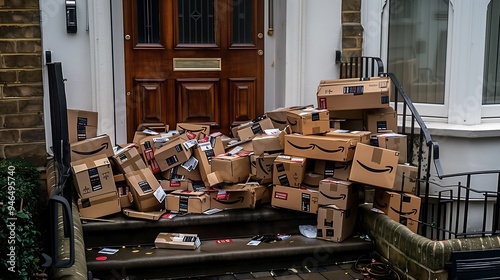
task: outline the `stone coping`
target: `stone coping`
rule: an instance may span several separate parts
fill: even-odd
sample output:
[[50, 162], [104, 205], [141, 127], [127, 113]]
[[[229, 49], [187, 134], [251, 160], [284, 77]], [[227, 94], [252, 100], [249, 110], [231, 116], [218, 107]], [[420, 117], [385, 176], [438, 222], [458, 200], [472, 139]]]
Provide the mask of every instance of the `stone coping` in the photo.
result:
[[452, 239], [441, 241], [435, 241], [414, 233], [405, 226], [392, 220], [388, 216], [376, 213], [372, 211], [372, 204], [365, 204], [360, 206], [361, 220], [361, 227], [368, 232], [375, 241], [383, 240], [395, 247], [403, 254], [407, 257], [432, 270], [436, 271], [445, 269], [445, 265], [450, 260], [452, 251], [486, 250], [491, 249], [500, 248], [500, 236], [475, 237], [458, 239]]

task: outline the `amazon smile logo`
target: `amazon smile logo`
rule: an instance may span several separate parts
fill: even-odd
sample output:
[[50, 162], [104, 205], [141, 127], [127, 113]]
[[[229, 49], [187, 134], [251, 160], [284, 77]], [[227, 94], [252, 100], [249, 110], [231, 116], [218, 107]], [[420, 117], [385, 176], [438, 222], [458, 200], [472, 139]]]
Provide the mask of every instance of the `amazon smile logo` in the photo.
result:
[[275, 123], [282, 124], [283, 125], [287, 123], [286, 121], [277, 120], [272, 118], [270, 118], [271, 121]]
[[198, 132], [206, 132], [207, 127], [204, 127], [200, 129], [196, 130], [192, 130], [185, 128], [181, 126], [178, 126], [183, 130], [197, 133]]
[[294, 144], [288, 140], [287, 141], [288, 143], [295, 148], [302, 150], [306, 150], [309, 149], [313, 150], [316, 148], [317, 148], [322, 151], [327, 153], [331, 153], [344, 152], [344, 147], [339, 147], [338, 149], [332, 150], [327, 149], [323, 148], [316, 144], [312, 143], [311, 143], [307, 146], [301, 146]]
[[393, 167], [391, 166], [384, 166], [387, 168], [381, 169], [376, 169], [368, 166], [362, 163], [358, 160], [357, 159], [357, 163], [363, 167], [365, 169], [373, 173], [381, 173], [386, 172], [391, 173], [393, 171]]
[[321, 194], [325, 197], [332, 200], [344, 200], [346, 199], [346, 195], [345, 194], [341, 194], [340, 196], [335, 197], [327, 195], [324, 193], [320, 191]]
[[417, 209], [413, 209], [409, 212], [405, 212], [399, 211], [392, 207], [390, 207], [392, 211], [393, 211], [399, 215], [404, 216], [412, 215], [416, 215], [418, 212], [418, 210]]
[[258, 160], [259, 164], [259, 168], [267, 175], [270, 175], [268, 171], [270, 170], [270, 165], [264, 166], [263, 163], [264, 160], [260, 159]]
[[232, 205], [240, 203], [243, 203], [244, 199], [244, 197], [243, 196], [239, 196], [236, 200], [232, 201], [226, 201], [218, 200], [214, 198], [212, 199], [222, 204], [228, 205]]
[[299, 122], [296, 121], [292, 123], [289, 119], [287, 119], [288, 123], [292, 126], [298, 125], [296, 124]]
[[108, 143], [102, 143], [100, 148], [97, 149], [92, 151], [80, 151], [72, 150], [72, 152], [73, 152], [80, 155], [92, 155], [98, 153], [103, 150], [106, 149], [108, 149]]

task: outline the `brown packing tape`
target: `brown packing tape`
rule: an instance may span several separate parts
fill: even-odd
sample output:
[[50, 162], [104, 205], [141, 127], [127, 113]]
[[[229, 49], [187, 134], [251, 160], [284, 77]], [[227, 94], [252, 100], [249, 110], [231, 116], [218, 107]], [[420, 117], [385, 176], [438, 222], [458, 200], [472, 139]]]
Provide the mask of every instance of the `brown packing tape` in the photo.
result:
[[331, 184], [330, 187], [330, 191], [335, 192], [337, 192], [338, 186], [337, 184]]
[[327, 209], [326, 218], [326, 219], [328, 222], [332, 222], [333, 220], [334, 210], [332, 209]]
[[372, 156], [371, 161], [375, 163], [380, 164], [382, 159], [383, 151], [382, 149], [378, 148], [374, 148], [372, 154]]

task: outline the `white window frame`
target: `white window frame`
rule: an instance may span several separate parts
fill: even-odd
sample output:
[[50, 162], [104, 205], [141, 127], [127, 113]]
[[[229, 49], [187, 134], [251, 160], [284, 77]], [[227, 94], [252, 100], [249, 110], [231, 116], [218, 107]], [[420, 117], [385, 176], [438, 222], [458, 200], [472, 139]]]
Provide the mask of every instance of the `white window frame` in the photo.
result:
[[[450, 0], [448, 23], [448, 37], [446, 69], [445, 98], [444, 104], [430, 104], [418, 103], [414, 104], [420, 114], [424, 117], [429, 117], [429, 121], [457, 125], [476, 126], [485, 123], [498, 122], [500, 127], [500, 105], [482, 105], [482, 83], [483, 79], [486, 32], [486, 16], [488, 5], [491, 0]], [[362, 23], [365, 29], [364, 38], [363, 54], [369, 56], [380, 56], [387, 66], [388, 31], [389, 11], [390, 0], [362, 1]], [[381, 32], [376, 32], [379, 26]]]

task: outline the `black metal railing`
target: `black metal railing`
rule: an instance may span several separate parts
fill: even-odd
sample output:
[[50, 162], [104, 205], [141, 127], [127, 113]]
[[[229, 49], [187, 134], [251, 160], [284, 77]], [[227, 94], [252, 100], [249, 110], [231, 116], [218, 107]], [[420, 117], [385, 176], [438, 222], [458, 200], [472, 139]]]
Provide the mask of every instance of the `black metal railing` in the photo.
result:
[[[438, 142], [434, 141], [425, 123], [409, 97], [394, 74], [384, 72], [383, 64], [380, 58], [372, 57], [364, 57], [360, 58], [351, 58], [349, 62], [342, 63], [340, 67], [341, 71], [340, 78], [353, 78], [368, 79], [375, 76], [386, 76], [391, 79], [393, 90], [392, 95], [399, 122], [399, 133], [408, 135], [408, 163], [417, 166], [417, 195], [422, 199], [419, 223], [419, 234], [428, 238], [438, 240], [476, 236], [496, 235], [500, 233], [500, 170], [469, 171], [451, 174], [444, 174], [440, 159], [440, 147]], [[492, 177], [497, 176], [494, 185], [482, 190], [472, 183], [481, 184], [487, 181], [494, 181]], [[480, 227], [468, 226], [473, 214], [475, 222], [481, 219]], [[431, 186], [440, 189], [435, 196], [430, 195]], [[471, 205], [475, 206], [483, 211], [471, 211]], [[435, 170], [435, 174], [431, 173], [432, 165]]]
[[[71, 267], [75, 261], [75, 253], [74, 232], [71, 203], [72, 201], [72, 189], [70, 171], [70, 165], [69, 142], [67, 118], [67, 109], [63, 75], [62, 74], [62, 64], [59, 62], [51, 62], [50, 51], [46, 55], [49, 89], [52, 150], [54, 155], [55, 167], [57, 176], [55, 189], [52, 195], [49, 199], [49, 221], [50, 225], [49, 236], [50, 243], [49, 252], [44, 253], [45, 263], [41, 266], [51, 268], [64, 268]], [[68, 240], [69, 248], [69, 256], [60, 256], [60, 252], [59, 247], [64, 240], [59, 240], [58, 226], [60, 214], [62, 217], [64, 238]]]

